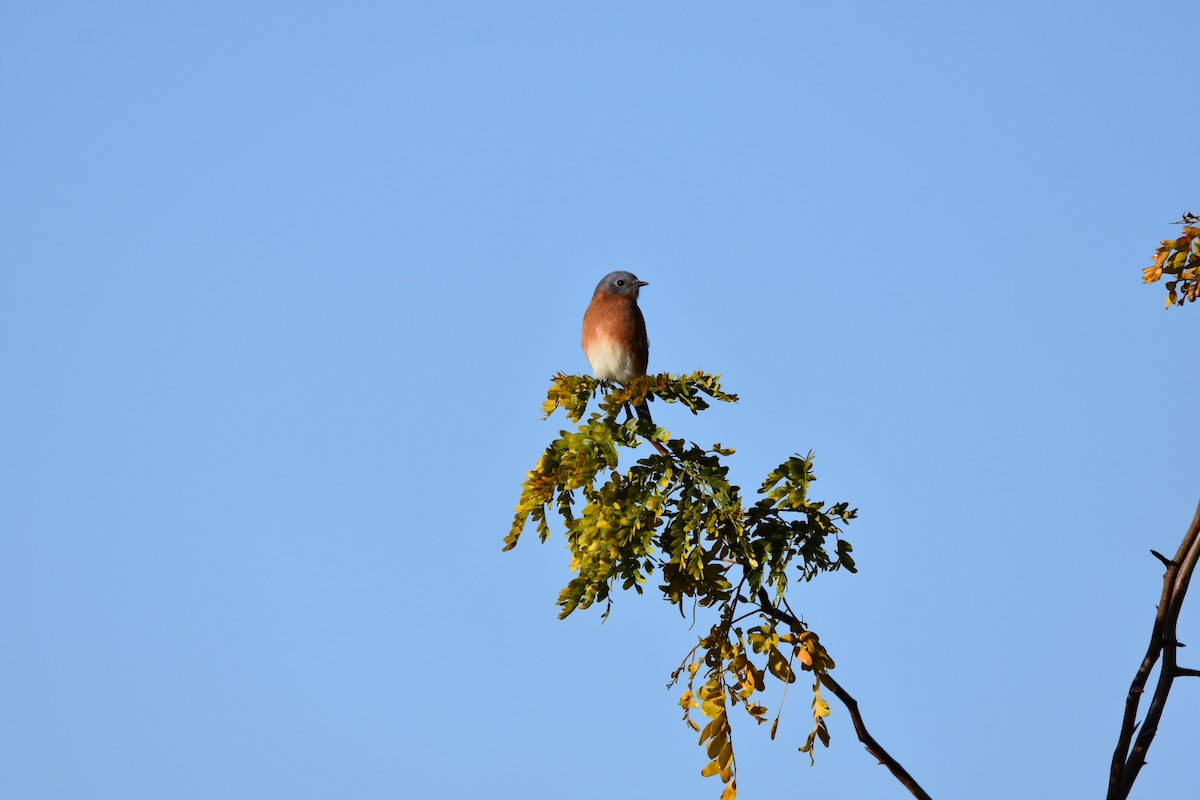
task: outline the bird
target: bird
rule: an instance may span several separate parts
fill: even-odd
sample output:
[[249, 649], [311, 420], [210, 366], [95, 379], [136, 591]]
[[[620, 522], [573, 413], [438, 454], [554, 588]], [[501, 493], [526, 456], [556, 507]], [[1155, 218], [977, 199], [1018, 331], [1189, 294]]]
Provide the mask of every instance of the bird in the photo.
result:
[[[645, 375], [648, 363], [649, 343], [644, 317], [637, 303], [639, 291], [649, 283], [626, 271], [614, 271], [604, 276], [597, 285], [583, 319], [582, 334], [582, 346], [595, 378], [626, 384], [634, 378]], [[636, 407], [639, 418], [652, 422], [648, 407], [644, 404]]]

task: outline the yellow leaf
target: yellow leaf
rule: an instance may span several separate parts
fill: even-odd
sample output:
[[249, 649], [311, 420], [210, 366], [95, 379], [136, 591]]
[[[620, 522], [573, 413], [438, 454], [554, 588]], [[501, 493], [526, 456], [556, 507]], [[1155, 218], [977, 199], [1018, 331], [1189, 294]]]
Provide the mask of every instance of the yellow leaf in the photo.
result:
[[710, 777], [720, 772], [720, 766], [718, 762], [714, 760], [704, 767], [701, 772], [702, 777]]
[[764, 691], [765, 687], [761, 671], [752, 663], [748, 662], [747, 665], [747, 675], [752, 677], [755, 689], [758, 691]]
[[701, 734], [698, 744], [702, 744], [710, 738], [714, 736], [719, 730], [725, 726], [726, 720], [724, 713], [712, 720], [706, 725]]
[[830, 708], [828, 702], [823, 700], [815, 700], [813, 705], [814, 711], [814, 717], [817, 718], [825, 717], [830, 715]]
[[736, 796], [736, 781], [730, 781], [726, 786], [721, 796], [720, 800], [735, 800]]
[[727, 740], [724, 745], [720, 750], [718, 754], [717, 759], [723, 770], [727, 767], [732, 758], [733, 753], [732, 744]]
[[771, 648], [768, 657], [768, 670], [783, 682], [790, 683], [795, 682], [795, 675], [787, 661], [782, 655], [777, 648]]

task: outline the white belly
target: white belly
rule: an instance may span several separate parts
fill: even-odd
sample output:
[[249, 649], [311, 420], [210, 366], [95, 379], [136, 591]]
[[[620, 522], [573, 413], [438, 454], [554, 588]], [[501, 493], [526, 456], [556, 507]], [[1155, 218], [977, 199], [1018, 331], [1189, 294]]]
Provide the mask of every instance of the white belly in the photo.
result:
[[586, 355], [595, 377], [604, 380], [610, 380], [624, 383], [637, 376], [629, 353], [623, 348], [618, 347], [610, 342], [602, 343], [596, 340], [586, 351]]

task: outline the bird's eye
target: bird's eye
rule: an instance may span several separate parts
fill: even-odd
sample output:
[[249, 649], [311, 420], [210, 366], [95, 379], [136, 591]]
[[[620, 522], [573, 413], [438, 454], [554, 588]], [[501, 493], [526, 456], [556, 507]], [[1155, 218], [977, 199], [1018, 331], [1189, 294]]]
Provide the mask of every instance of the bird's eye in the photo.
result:
[[615, 282], [618, 287], [623, 286], [625, 285], [625, 281], [623, 279], [619, 279]]

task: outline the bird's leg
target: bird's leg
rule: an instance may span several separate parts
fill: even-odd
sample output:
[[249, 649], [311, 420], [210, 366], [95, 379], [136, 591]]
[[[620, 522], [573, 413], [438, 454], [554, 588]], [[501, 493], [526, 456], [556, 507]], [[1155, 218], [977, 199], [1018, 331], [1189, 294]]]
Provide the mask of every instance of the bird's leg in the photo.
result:
[[[663, 457], [670, 458], [670, 454], [661, 443], [653, 439], [647, 438], [647, 440]], [[626, 422], [633, 420], [635, 416], [630, 403], [626, 402], [624, 406], [627, 415]], [[645, 421], [650, 421], [647, 418]]]

